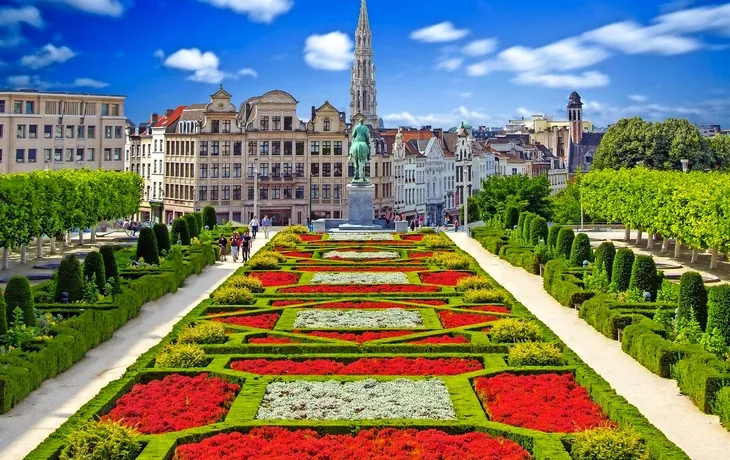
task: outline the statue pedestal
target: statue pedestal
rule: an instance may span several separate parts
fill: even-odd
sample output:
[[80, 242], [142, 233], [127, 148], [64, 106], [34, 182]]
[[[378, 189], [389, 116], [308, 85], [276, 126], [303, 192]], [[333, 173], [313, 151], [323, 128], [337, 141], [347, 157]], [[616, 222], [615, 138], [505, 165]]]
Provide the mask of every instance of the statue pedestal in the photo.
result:
[[397, 221], [399, 222], [395, 222], [395, 232], [398, 233], [408, 233], [409, 229], [409, 226], [407, 221]]
[[359, 185], [347, 184], [348, 198], [348, 224], [352, 225], [369, 226], [373, 226], [373, 210], [374, 188], [373, 184], [363, 185]]

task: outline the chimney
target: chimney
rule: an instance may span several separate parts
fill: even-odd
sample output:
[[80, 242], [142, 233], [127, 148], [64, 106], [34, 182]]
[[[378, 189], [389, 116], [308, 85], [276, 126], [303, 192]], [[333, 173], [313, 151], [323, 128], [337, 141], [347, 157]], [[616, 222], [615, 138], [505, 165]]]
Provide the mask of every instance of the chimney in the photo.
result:
[[159, 117], [157, 113], [152, 113], [151, 117], [151, 121], [152, 123], [156, 123], [158, 121]]
[[173, 109], [167, 109], [165, 112], [165, 117], [170, 117], [174, 111]]
[[313, 121], [315, 117], [316, 112], [316, 108], [317, 107], [313, 106], [311, 108], [311, 116], [310, 121], [314, 122]]

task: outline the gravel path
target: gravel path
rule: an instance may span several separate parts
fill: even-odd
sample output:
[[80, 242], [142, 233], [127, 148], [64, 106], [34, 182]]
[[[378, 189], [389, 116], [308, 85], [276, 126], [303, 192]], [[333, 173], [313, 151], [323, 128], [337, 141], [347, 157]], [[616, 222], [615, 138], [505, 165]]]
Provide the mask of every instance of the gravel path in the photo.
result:
[[381, 310], [340, 310], [316, 309], [302, 310], [297, 312], [294, 328], [401, 328], [418, 327], [423, 325], [423, 319], [419, 311], [407, 310], [397, 308]]

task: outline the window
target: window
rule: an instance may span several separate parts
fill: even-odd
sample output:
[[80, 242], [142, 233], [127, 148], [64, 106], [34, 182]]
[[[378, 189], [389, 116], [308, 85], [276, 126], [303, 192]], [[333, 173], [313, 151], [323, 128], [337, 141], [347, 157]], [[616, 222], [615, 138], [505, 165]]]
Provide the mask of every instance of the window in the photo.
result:
[[106, 126], [105, 129], [105, 138], [107, 139], [111, 139], [113, 131], [111, 126]]
[[322, 177], [331, 177], [331, 164], [329, 163], [323, 163], [322, 166]]
[[334, 141], [334, 154], [337, 155], [342, 155], [343, 151], [342, 153], [343, 142], [341, 141]]
[[280, 155], [281, 153], [281, 141], [272, 141], [272, 155]]
[[234, 163], [233, 166], [233, 177], [236, 178], [240, 178], [241, 176], [242, 166], [241, 168], [241, 163]]
[[16, 163], [23, 163], [25, 160], [25, 150], [23, 149], [16, 149]]
[[249, 186], [247, 190], [248, 201], [249, 200], [254, 200], [254, 188], [253, 186]]
[[304, 186], [302, 185], [300, 185], [296, 187], [295, 191], [295, 195], [296, 199], [304, 199]]
[[63, 125], [56, 125], [55, 128], [55, 138], [63, 138]]
[[298, 177], [304, 177], [304, 163], [296, 163], [295, 175]]
[[221, 199], [225, 201], [229, 201], [230, 199], [230, 185], [223, 185], [222, 188], [222, 194]]
[[222, 172], [221, 177], [224, 178], [230, 178], [230, 164], [228, 163], [224, 163], [222, 166]]
[[333, 194], [333, 199], [337, 200], [341, 199], [342, 194], [341, 191], [342, 191], [341, 186], [342, 188], [341, 184], [336, 184], [334, 185]]
[[240, 185], [234, 185], [233, 188], [233, 194], [232, 199], [235, 200], [241, 200], [242, 196], [241, 197], [242, 186]]
[[310, 168], [310, 173], [311, 177], [319, 177], [319, 171], [320, 167], [319, 163], [311, 163]]
[[111, 148], [105, 148], [104, 151], [104, 160], [107, 161], [111, 161]]
[[101, 105], [101, 116], [108, 116], [109, 114], [109, 104], [103, 103]]
[[231, 121], [229, 120], [225, 120], [223, 121], [223, 125], [222, 132], [225, 133], [230, 133], [231, 131]]
[[77, 138], [81, 139], [85, 137], [85, 130], [83, 125], [79, 125], [78, 127], [77, 125]]
[[4, 100], [0, 100], [0, 113], [5, 113], [5, 109], [6, 101]]
[[330, 131], [331, 123], [330, 119], [327, 118], [323, 120], [323, 130], [326, 131]]
[[67, 125], [65, 131], [65, 137], [68, 138], [74, 138], [75, 132], [75, 126], [71, 125]]
[[268, 188], [262, 186], [259, 190], [259, 199], [266, 200], [268, 199]]
[[44, 161], [48, 163], [49, 162], [51, 161], [52, 157], [52, 149], [44, 149]]
[[238, 141], [237, 141], [233, 143], [233, 155], [236, 156], [241, 156], [242, 154], [242, 142]]
[[84, 161], [84, 149], [82, 148], [77, 148], [76, 151], [76, 160], [79, 161]]
[[319, 155], [319, 142], [317, 141], [311, 141], [310, 149], [310, 153], [313, 155]]
[[323, 141], [322, 152], [323, 155], [330, 155], [331, 153], [331, 141]]
[[271, 164], [272, 170], [271, 172], [273, 177], [279, 177], [281, 173], [280, 172], [280, 166], [282, 166], [278, 163]]
[[206, 141], [200, 141], [199, 146], [199, 152], [200, 156], [207, 156], [208, 154], [208, 142]]
[[248, 144], [248, 154], [251, 155], [256, 155], [257, 151], [256, 150], [256, 141], [249, 141]]
[[284, 163], [284, 167], [283, 172], [285, 178], [291, 178], [292, 176], [292, 164], [290, 163]]
[[304, 141], [296, 141], [296, 155], [304, 155]]
[[66, 152], [65, 159], [66, 162], [73, 162], [74, 160], [74, 149], [72, 148], [66, 148]]
[[218, 186], [216, 185], [212, 186], [211, 185], [210, 196], [211, 201], [217, 201], [219, 198], [218, 190]]
[[63, 149], [61, 148], [56, 148], [54, 151], [54, 161], [57, 162], [62, 162], [63, 160], [62, 155], [63, 157]]
[[22, 101], [14, 101], [13, 108], [13, 112], [14, 114], [18, 114], [22, 113]]
[[95, 139], [95, 133], [96, 131], [95, 126], [88, 126], [87, 129], [87, 137], [90, 139]]
[[[122, 127], [120, 126], [115, 126], [114, 129], [114, 138], [119, 139], [123, 138], [122, 137]], [[160, 150], [163, 150], [162, 142], [160, 142]]]
[[325, 199], [330, 199], [331, 196], [330, 192], [330, 188], [331, 188], [330, 184], [324, 184], [322, 187], [322, 198]]
[[269, 145], [268, 141], [264, 141], [260, 142], [260, 154], [263, 155], [268, 155], [269, 151]]
[[211, 128], [211, 132], [214, 133], [219, 133], [220, 131], [220, 126], [219, 128], [220, 123], [219, 120], [213, 120], [212, 123]]
[[292, 187], [290, 186], [285, 186], [284, 189], [284, 199], [292, 199]]
[[255, 173], [255, 170], [253, 165], [249, 165], [247, 168], [247, 177], [249, 178], [253, 178]]
[[36, 139], [38, 136], [38, 125], [28, 125], [28, 137], [32, 139]]
[[119, 116], [120, 114], [119, 109], [119, 105], [117, 104], [111, 104], [111, 115], [114, 116]]
[[199, 188], [199, 192], [198, 197], [200, 201], [207, 201], [207, 186], [200, 186]]
[[53, 134], [53, 126], [51, 125], [44, 125], [44, 138], [48, 139], [52, 138]]
[[284, 148], [284, 155], [286, 155], [291, 156], [293, 152], [293, 146], [292, 141], [285, 141], [283, 142]]
[[217, 164], [212, 164], [211, 167], [211, 178], [218, 178], [219, 176], [219, 165]]
[[16, 129], [17, 135], [15, 136], [19, 139], [22, 139], [26, 137], [26, 125], [24, 124], [20, 124], [18, 125], [17, 126], [17, 131]]
[[319, 185], [317, 184], [311, 184], [310, 195], [312, 199], [319, 199]]
[[268, 163], [265, 163], [260, 165], [259, 174], [259, 176], [263, 178], [267, 178], [269, 173], [268, 168]]
[[334, 167], [334, 177], [342, 177], [342, 162], [335, 162]]
[[116, 161], [120, 161], [122, 158], [122, 149], [120, 148], [114, 148], [114, 155], [113, 159]]
[[222, 144], [222, 155], [226, 156], [230, 156], [230, 150], [231, 142], [229, 141], [223, 141]]
[[260, 121], [260, 129], [264, 131], [265, 131], [269, 130], [269, 120], [268, 116], [263, 116]]
[[34, 102], [32, 101], [26, 101], [26, 106], [25, 113], [28, 114], [33, 114], [35, 113], [34, 106]]
[[[87, 156], [86, 160], [89, 161], [94, 161], [95, 155], [95, 149], [93, 148], [88, 148], [87, 151]], [[139, 165], [138, 166], [139, 168]]]
[[289, 117], [284, 117], [284, 130], [291, 131], [292, 129], [292, 117], [288, 116]]
[[273, 130], [275, 130], [277, 131], [281, 129], [281, 117], [279, 116], [273, 116], [272, 118]]

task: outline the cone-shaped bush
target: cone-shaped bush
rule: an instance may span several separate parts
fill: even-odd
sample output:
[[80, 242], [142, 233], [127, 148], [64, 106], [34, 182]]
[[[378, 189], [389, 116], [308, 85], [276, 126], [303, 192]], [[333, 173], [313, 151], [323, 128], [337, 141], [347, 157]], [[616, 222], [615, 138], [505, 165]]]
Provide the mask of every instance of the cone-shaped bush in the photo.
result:
[[545, 242], [547, 241], [548, 233], [548, 229], [547, 222], [543, 217], [538, 216], [531, 221], [530, 226], [530, 239], [529, 243], [532, 245], [537, 245], [541, 240]]
[[8, 327], [8, 323], [7, 319], [6, 306], [4, 298], [4, 294], [0, 290], [0, 335], [6, 334]]
[[628, 290], [630, 284], [633, 264], [634, 262], [635, 256], [632, 250], [628, 248], [621, 248], [617, 250], [613, 263], [611, 280], [618, 292], [623, 292]]
[[171, 247], [169, 230], [166, 224], [160, 223], [154, 224], [153, 230], [157, 243], [158, 250], [160, 254], [164, 251], [169, 252]]
[[173, 244], [177, 244], [178, 241], [181, 241], [182, 245], [189, 246], [191, 239], [186, 219], [180, 218], [176, 218], [172, 224], [171, 239]]
[[61, 301], [61, 294], [65, 291], [68, 295], [68, 301], [71, 303], [81, 300], [83, 296], [83, 281], [80, 264], [75, 255], [72, 254], [63, 259], [59, 267], [56, 285], [55, 300]]
[[570, 258], [572, 247], [573, 241], [575, 237], [574, 232], [571, 228], [564, 227], [559, 230], [556, 243], [555, 251], [557, 257], [564, 257], [566, 260]]
[[718, 329], [725, 339], [726, 343], [730, 344], [730, 285], [726, 284], [711, 288], [708, 297], [708, 314], [707, 331], [711, 331], [716, 328]]
[[100, 292], [104, 293], [106, 281], [105, 267], [103, 257], [98, 251], [89, 253], [84, 262], [83, 267], [84, 281], [90, 281], [95, 276], [95, 283]]
[[576, 266], [582, 266], [584, 261], [591, 261], [591, 250], [590, 241], [588, 235], [584, 233], [579, 233], [574, 239], [571, 248], [570, 264]]
[[525, 218], [523, 222], [523, 230], [521, 236], [525, 243], [529, 243], [530, 239], [530, 228], [531, 222], [538, 216], [530, 212]]
[[102, 256], [104, 264], [105, 276], [107, 280], [114, 279], [118, 279], [118, 270], [115, 255], [115, 251], [113, 247], [109, 245], [106, 245], [101, 247], [99, 251]]
[[[20, 308], [23, 312], [23, 321], [25, 325], [32, 326], [37, 326], [37, 319], [35, 313], [33, 296], [31, 290], [30, 284], [27, 278], [22, 276], [13, 276], [8, 282], [5, 289], [4, 298], [7, 311], [11, 316], [16, 308]], [[9, 323], [14, 318], [7, 318]]]
[[504, 216], [503, 223], [505, 229], [512, 230], [514, 226], [518, 224], [519, 220], [519, 216], [520, 214], [518, 209], [514, 206], [510, 205], [505, 210]]
[[520, 212], [518, 216], [518, 221], [516, 230], [521, 237], [522, 233], [524, 225], [524, 220], [528, 213], [526, 212]]
[[556, 248], [557, 241], [559, 232], [563, 227], [560, 225], [554, 225], [549, 228], [547, 242], [548, 249], [553, 250]]
[[136, 260], [143, 259], [146, 263], [154, 265], [159, 265], [159, 254], [156, 239], [153, 230], [147, 226], [141, 230], [138, 238], [136, 256]]
[[201, 233], [204, 229], [204, 223], [203, 216], [201, 212], [194, 212], [193, 215], [195, 216], [198, 226], [199, 233]]
[[594, 259], [596, 268], [602, 268], [607, 275], [609, 283], [611, 280], [612, 271], [613, 267], [613, 263], [616, 253], [616, 248], [612, 242], [602, 242], [594, 252]]
[[202, 212], [203, 218], [203, 222], [204, 228], [207, 226], [209, 230], [213, 230], [213, 229], [217, 224], [217, 217], [215, 209], [211, 206], [204, 207]]
[[658, 279], [656, 266], [652, 256], [640, 255], [635, 258], [633, 263], [629, 287], [629, 289], [638, 289], [642, 294], [645, 292], [650, 292], [652, 300], [656, 300], [657, 288], [657, 283]]
[[690, 272], [683, 273], [680, 280], [679, 303], [679, 317], [687, 320], [691, 319], [690, 315], [694, 312], [694, 316], [704, 331], [707, 324], [707, 309], [708, 295], [701, 274], [697, 272]]
[[197, 220], [192, 214], [187, 214], [183, 216], [188, 225], [188, 229], [191, 239], [199, 237], [199, 230]]

